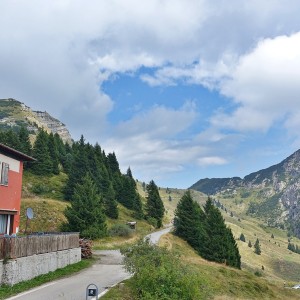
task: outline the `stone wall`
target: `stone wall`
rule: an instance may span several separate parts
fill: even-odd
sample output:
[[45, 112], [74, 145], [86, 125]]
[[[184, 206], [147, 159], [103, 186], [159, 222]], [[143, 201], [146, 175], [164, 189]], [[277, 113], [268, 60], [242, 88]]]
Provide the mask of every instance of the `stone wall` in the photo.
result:
[[13, 285], [19, 282], [31, 279], [37, 276], [48, 273], [57, 269], [65, 267], [68, 265], [76, 263], [81, 261], [81, 248], [75, 248], [71, 249], [59, 251], [41, 254], [18, 258], [16, 259], [9, 259], [8, 261], [0, 260], [0, 283], [3, 284]]

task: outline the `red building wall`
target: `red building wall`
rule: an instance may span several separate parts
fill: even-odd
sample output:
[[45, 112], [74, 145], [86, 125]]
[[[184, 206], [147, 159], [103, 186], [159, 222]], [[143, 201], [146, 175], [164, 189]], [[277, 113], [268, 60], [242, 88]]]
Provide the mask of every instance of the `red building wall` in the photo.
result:
[[23, 162], [19, 160], [19, 168], [18, 172], [10, 169], [8, 175], [8, 186], [0, 185], [0, 214], [6, 214], [11, 215], [10, 234], [18, 232], [20, 221], [20, 212], [21, 198], [22, 182], [23, 166]]

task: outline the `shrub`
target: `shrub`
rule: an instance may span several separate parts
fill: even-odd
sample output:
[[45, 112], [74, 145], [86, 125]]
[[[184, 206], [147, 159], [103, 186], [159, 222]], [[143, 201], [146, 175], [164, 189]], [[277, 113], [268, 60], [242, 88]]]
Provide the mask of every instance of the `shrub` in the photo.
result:
[[93, 240], [99, 238], [103, 237], [106, 235], [102, 232], [104, 231], [100, 228], [95, 226], [91, 226], [81, 232], [80, 235], [82, 237]]
[[136, 298], [133, 299], [150, 300], [154, 300], [161, 299], [166, 300], [170, 299], [175, 300], [181, 300], [204, 299], [203, 295], [200, 289], [201, 284], [198, 279], [195, 273], [185, 265], [181, 263], [178, 255], [165, 249], [152, 244], [147, 240], [141, 240], [133, 246], [121, 249], [121, 253], [125, 255], [125, 269], [129, 272], [133, 274], [133, 279], [131, 283], [131, 287]]
[[133, 230], [128, 227], [127, 225], [123, 224], [114, 224], [109, 230], [109, 235], [112, 236], [128, 237], [132, 235], [133, 234]]
[[154, 227], [157, 228], [157, 219], [156, 219], [152, 217], [148, 217], [147, 220], [148, 223]]
[[261, 272], [257, 270], [258, 271], [255, 271], [254, 275], [258, 277], [262, 277], [262, 273]]
[[50, 190], [51, 189], [47, 186], [41, 183], [37, 183], [39, 184], [34, 184], [31, 189], [32, 192], [39, 195], [41, 194], [48, 193]]

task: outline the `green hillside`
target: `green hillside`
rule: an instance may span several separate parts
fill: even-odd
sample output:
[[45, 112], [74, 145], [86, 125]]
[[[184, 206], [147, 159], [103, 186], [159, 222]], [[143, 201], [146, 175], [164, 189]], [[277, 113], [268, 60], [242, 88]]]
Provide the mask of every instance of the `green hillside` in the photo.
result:
[[[196, 300], [201, 299], [278, 299], [282, 300], [287, 299], [300, 299], [300, 291], [288, 288], [292, 282], [287, 282], [285, 286], [283, 281], [270, 280], [269, 278], [266, 278], [262, 271], [258, 269], [255, 274], [246, 270], [239, 270], [222, 265], [207, 261], [198, 256], [196, 252], [185, 242], [171, 234], [167, 234], [161, 238], [160, 245], [171, 251], [170, 255], [180, 254], [179, 258], [182, 264], [187, 268], [195, 275], [194, 280], [195, 287], [199, 289], [199, 294], [197, 298], [187, 298]], [[132, 288], [134, 284], [134, 278], [125, 281], [124, 285], [115, 287], [108, 292], [103, 298], [103, 300], [131, 300], [135, 299]], [[162, 286], [161, 289], [162, 290], [168, 287]], [[163, 278], [161, 282], [165, 280]]]
[[[224, 205], [227, 211], [221, 210], [228, 226], [230, 226], [237, 241], [242, 260], [242, 269], [247, 270], [253, 274], [259, 271], [263, 277], [273, 282], [278, 282], [282, 285], [284, 281], [295, 283], [299, 280], [300, 268], [300, 255], [292, 252], [287, 249], [288, 241], [287, 231], [283, 229], [268, 227], [263, 221], [246, 214], [247, 203], [253, 198], [227, 198], [223, 195], [218, 198]], [[25, 229], [25, 208], [32, 207], [35, 214], [35, 218], [30, 223], [29, 229], [33, 231], [58, 231], [61, 223], [65, 221], [63, 211], [69, 202], [60, 200], [63, 175], [53, 176], [47, 179], [29, 174], [25, 174], [24, 181], [24, 196], [22, 200], [21, 225], [20, 227], [21, 231]], [[145, 220], [137, 220], [137, 232], [130, 237], [109, 237], [94, 243], [96, 248], [116, 248], [124, 243], [131, 242], [154, 229]], [[164, 188], [159, 188], [159, 192], [166, 209], [166, 215], [163, 223], [167, 224], [172, 221], [177, 204], [185, 191], [184, 189]], [[110, 227], [116, 224], [125, 224], [126, 222], [135, 220], [133, 212], [119, 204], [119, 218], [115, 220], [108, 218], [108, 226]], [[259, 239], [262, 251], [261, 255], [256, 255], [252, 248], [247, 247], [250, 239], [252, 246], [257, 238]], [[193, 198], [203, 205], [208, 197], [198, 191], [192, 191]], [[145, 205], [145, 193], [142, 182], [137, 181], [137, 188], [142, 197], [142, 201]], [[30, 190], [37, 185], [45, 185], [46, 187], [42, 193], [38, 194], [33, 194]], [[246, 242], [238, 241], [242, 232], [245, 236]], [[300, 245], [300, 240], [294, 237], [290, 240], [296, 244]], [[273, 233], [274, 238], [271, 237]]]

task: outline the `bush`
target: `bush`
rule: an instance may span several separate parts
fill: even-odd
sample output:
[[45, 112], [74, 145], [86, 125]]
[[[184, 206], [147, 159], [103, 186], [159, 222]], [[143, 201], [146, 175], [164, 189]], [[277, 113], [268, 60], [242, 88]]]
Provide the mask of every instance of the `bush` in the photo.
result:
[[182, 300], [203, 299], [203, 295], [200, 289], [201, 284], [198, 279], [196, 273], [185, 265], [182, 264], [178, 255], [165, 249], [152, 244], [147, 240], [141, 240], [136, 244], [130, 247], [121, 249], [121, 253], [125, 255], [125, 269], [129, 272], [133, 274], [133, 279], [131, 283], [131, 287], [136, 299], [147, 300], [155, 300], [159, 299], [168, 300]]
[[112, 236], [128, 237], [132, 235], [133, 234], [133, 230], [128, 227], [127, 225], [123, 224], [116, 224], [112, 226], [109, 231], [109, 235]]
[[254, 275], [258, 277], [262, 277], [262, 273], [260, 271], [256, 270], [254, 274]]
[[32, 192], [39, 195], [41, 194], [48, 193], [50, 190], [51, 189], [47, 186], [41, 183], [37, 183], [39, 184], [34, 184], [31, 189]]
[[90, 226], [90, 227], [84, 230], [80, 233], [80, 236], [85, 238], [93, 240], [96, 239], [104, 237], [105, 235], [102, 229], [98, 227], [94, 226]]
[[157, 219], [156, 219], [152, 217], [148, 217], [147, 220], [148, 223], [154, 227], [157, 228], [158, 223], [157, 225]]

